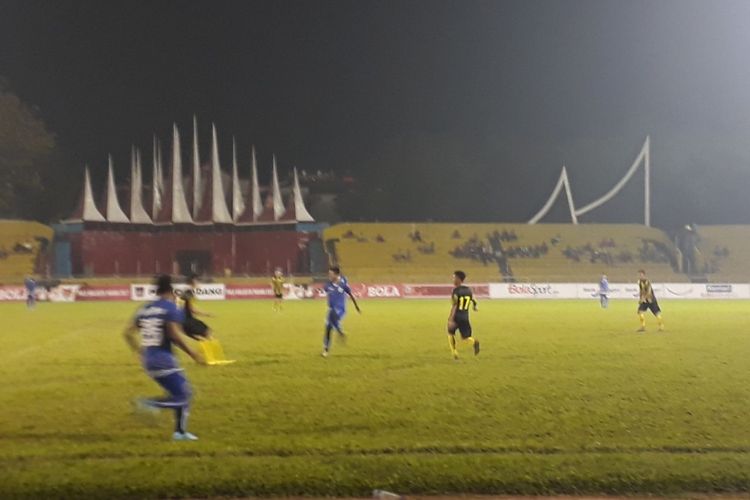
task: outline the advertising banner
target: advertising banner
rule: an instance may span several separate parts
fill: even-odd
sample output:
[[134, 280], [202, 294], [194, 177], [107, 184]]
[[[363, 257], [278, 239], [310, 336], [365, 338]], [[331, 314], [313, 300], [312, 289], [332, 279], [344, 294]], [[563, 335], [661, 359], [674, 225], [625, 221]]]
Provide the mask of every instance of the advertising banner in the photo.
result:
[[[196, 297], [200, 300], [226, 300], [226, 288], [224, 284], [204, 283], [197, 286], [195, 291]], [[137, 301], [142, 301], [155, 300], [156, 294], [156, 286], [151, 284], [130, 284], [130, 300]], [[186, 284], [175, 284], [174, 289], [178, 291], [184, 291], [190, 287]]]
[[[592, 283], [494, 283], [471, 285], [476, 298], [542, 300], [561, 299], [598, 300], [599, 294], [598, 284]], [[36, 291], [37, 300], [55, 302], [94, 301], [118, 301], [123, 300], [142, 301], [155, 300], [155, 286], [150, 284], [109, 285], [62, 284], [51, 288], [38, 287]], [[654, 292], [658, 300], [713, 299], [750, 299], [750, 284], [658, 283], [653, 283]], [[355, 283], [350, 286], [355, 297], [365, 299], [412, 299], [449, 298], [454, 287], [450, 284], [369, 284]], [[271, 286], [266, 284], [240, 284], [206, 283], [197, 286], [196, 295], [201, 300], [237, 300], [270, 299], [274, 297]], [[325, 299], [322, 283], [305, 285], [286, 284], [284, 295], [285, 300]], [[610, 299], [638, 300], [639, 295], [638, 285], [634, 283], [611, 283], [608, 295]], [[6, 286], [0, 286], [0, 302], [22, 302], [26, 300], [26, 289], [22, 286]], [[175, 285], [176, 290], [185, 290], [187, 285]]]
[[[412, 299], [427, 298], [450, 298], [454, 287], [450, 284], [405, 284], [400, 285], [404, 298]], [[487, 298], [491, 296], [490, 289], [492, 285], [484, 284], [471, 285], [475, 298]]]
[[26, 301], [26, 289], [22, 286], [0, 286], [0, 302], [5, 301]]
[[504, 283], [500, 284], [490, 284], [490, 297], [494, 299], [573, 299], [578, 298], [578, 285], [569, 283]]
[[77, 288], [75, 296], [75, 300], [84, 301], [124, 301], [129, 300], [131, 295], [129, 285], [89, 286], [84, 285]]
[[[73, 302], [81, 299], [78, 299], [78, 294], [81, 287], [80, 285], [61, 285], [51, 288], [47, 291], [43, 289], [46, 293], [46, 298], [41, 300], [47, 300], [53, 302]], [[119, 301], [123, 299], [115, 299]]]

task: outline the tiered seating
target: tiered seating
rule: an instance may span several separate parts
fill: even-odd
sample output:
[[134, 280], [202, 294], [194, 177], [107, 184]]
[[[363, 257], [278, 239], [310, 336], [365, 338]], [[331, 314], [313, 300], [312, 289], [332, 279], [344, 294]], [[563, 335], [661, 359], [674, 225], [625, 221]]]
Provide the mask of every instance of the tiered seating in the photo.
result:
[[696, 256], [696, 266], [698, 271], [705, 271], [707, 276], [711, 281], [744, 282], [750, 280], [750, 231], [750, 226], [732, 225], [717, 225], [715, 226], [699, 226], [697, 231], [699, 239], [697, 245], [699, 252]]
[[[515, 256], [506, 258], [516, 281], [592, 281], [605, 271], [612, 281], [633, 281], [639, 267], [647, 268], [652, 279], [662, 281], [682, 281], [686, 277], [675, 273], [666, 255], [674, 258], [674, 248], [668, 237], [659, 230], [638, 225], [503, 224], [427, 224], [366, 223], [362, 224], [341, 224], [330, 227], [324, 233], [325, 241], [334, 240], [339, 263], [351, 279], [363, 281], [379, 281], [444, 282], [450, 280], [451, 271], [459, 268], [467, 272], [473, 282], [502, 281], [501, 266], [494, 259], [484, 264], [478, 260], [456, 257], [450, 253], [475, 236], [481, 245], [491, 250], [488, 235], [496, 231], [515, 234], [515, 241], [502, 241], [505, 256], [514, 248], [531, 248], [546, 245], [546, 253], [535, 258]], [[600, 254], [597, 262], [591, 263], [588, 251], [578, 251], [578, 262], [566, 256], [566, 251], [577, 250], [590, 244]], [[651, 253], [645, 261], [640, 257], [644, 241], [648, 241], [653, 254], [655, 245], [662, 249], [659, 263]], [[434, 253], [420, 253], [419, 247], [434, 245]], [[410, 236], [419, 231], [421, 242], [413, 240]], [[605, 241], [615, 245], [600, 249], [600, 243]], [[631, 260], [627, 262], [619, 257], [630, 253]], [[605, 263], [603, 253], [610, 254], [609, 264]]]
[[[629, 282], [638, 279], [636, 275], [639, 268], [646, 268], [651, 279], [655, 281], [685, 281], [685, 276], [674, 272], [670, 259], [676, 259], [676, 250], [667, 235], [658, 229], [637, 225], [591, 224], [572, 225], [559, 224], [542, 224], [531, 226], [521, 226], [526, 237], [533, 240], [559, 237], [560, 241], [543, 259], [516, 259], [512, 261], [513, 273], [516, 278], [522, 281], [588, 281], [605, 272], [611, 281]], [[602, 258], [593, 263], [585, 251], [578, 262], [565, 256], [566, 248], [578, 249], [590, 244], [596, 251], [611, 256], [609, 260]], [[665, 257], [662, 261], [652, 258], [642, 258], [641, 253], [644, 241], [648, 241], [653, 254], [655, 245], [668, 250], [659, 254]], [[615, 242], [613, 247], [601, 246], [607, 239]], [[621, 258], [629, 254], [632, 260]]]
[[35, 265], [41, 246], [40, 238], [45, 238], [51, 244], [53, 233], [52, 228], [36, 222], [11, 220], [0, 220], [0, 280], [18, 280], [26, 275], [33, 274]]

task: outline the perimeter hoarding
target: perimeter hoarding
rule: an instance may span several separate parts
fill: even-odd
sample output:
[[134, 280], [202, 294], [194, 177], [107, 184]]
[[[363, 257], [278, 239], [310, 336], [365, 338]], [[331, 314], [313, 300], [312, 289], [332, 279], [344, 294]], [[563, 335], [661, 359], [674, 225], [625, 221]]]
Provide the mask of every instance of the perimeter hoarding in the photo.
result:
[[[537, 300], [572, 299], [576, 300], [599, 299], [599, 285], [587, 283], [493, 283], [472, 285], [474, 296], [480, 299]], [[118, 301], [125, 300], [140, 301], [153, 300], [155, 296], [155, 285], [142, 283], [105, 285], [63, 284], [48, 288], [40, 287], [36, 290], [37, 300], [55, 302], [94, 301]], [[711, 284], [666, 283], [652, 285], [659, 300], [712, 299], [750, 299], [750, 284]], [[449, 299], [453, 287], [449, 284], [358, 284], [350, 284], [354, 296], [365, 299]], [[199, 299], [212, 301], [233, 300], [270, 299], [274, 296], [269, 284], [239, 284], [203, 283], [197, 287], [196, 295]], [[285, 284], [285, 300], [321, 299], [326, 297], [321, 283], [306, 285]], [[638, 299], [639, 291], [636, 283], [611, 283], [608, 295], [610, 299]], [[0, 286], [0, 302], [22, 302], [26, 300], [26, 291], [23, 286]], [[180, 291], [188, 287], [183, 284], [174, 286]]]

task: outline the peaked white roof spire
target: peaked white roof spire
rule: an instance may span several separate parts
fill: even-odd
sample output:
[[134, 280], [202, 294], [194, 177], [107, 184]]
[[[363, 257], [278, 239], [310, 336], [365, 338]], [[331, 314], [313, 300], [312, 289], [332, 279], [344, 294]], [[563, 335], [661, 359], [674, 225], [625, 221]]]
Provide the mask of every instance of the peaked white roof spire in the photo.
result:
[[117, 196], [113, 170], [113, 162], [111, 154], [108, 160], [108, 168], [107, 187], [106, 198], [107, 202], [105, 207], [106, 213], [107, 222], [126, 223], [130, 221], [120, 206]]
[[232, 145], [233, 147], [232, 172], [232, 218], [236, 222], [245, 210], [245, 205], [239, 180], [237, 160], [236, 143], [234, 137]]
[[255, 147], [253, 145], [252, 150], [252, 177], [251, 198], [253, 214], [253, 220], [257, 220], [261, 215], [263, 211], [263, 204], [260, 195], [257, 164]]
[[192, 215], [194, 219], [198, 217], [202, 202], [202, 189], [198, 140], [198, 131], [197, 118], [194, 114], [193, 121], [193, 134], [192, 157]]
[[172, 170], [171, 174], [172, 188], [172, 222], [177, 223], [192, 223], [192, 218], [186, 200], [184, 190], [182, 175], [182, 165], [180, 143], [179, 132], [176, 124], [173, 124], [173, 131], [172, 158]]
[[294, 178], [293, 191], [295, 215], [297, 221], [304, 222], [313, 222], [314, 220], [306, 208], [303, 198], [299, 182], [298, 173], [296, 167], [294, 169]]
[[72, 222], [89, 221], [102, 222], [106, 221], [104, 217], [98, 209], [94, 200], [89, 170], [88, 166], [85, 166], [84, 181], [83, 192], [82, 192], [78, 207], [68, 220]]
[[227, 207], [226, 198], [224, 193], [220, 165], [219, 160], [217, 134], [215, 124], [212, 124], [212, 158], [211, 162], [212, 174], [212, 221], [215, 223], [232, 223], [232, 218]]
[[163, 179], [161, 165], [161, 157], [160, 148], [158, 143], [158, 139], [154, 135], [153, 150], [153, 166], [152, 189], [152, 217], [155, 221], [162, 207], [163, 183]]
[[276, 160], [275, 154], [273, 157], [272, 187], [273, 206], [274, 220], [279, 220], [285, 214], [285, 209], [283, 201], [279, 184]]
[[130, 219], [132, 223], [147, 224], [153, 223], [143, 206], [142, 199], [142, 172], [140, 151], [133, 147], [131, 151], [131, 176], [130, 199]]

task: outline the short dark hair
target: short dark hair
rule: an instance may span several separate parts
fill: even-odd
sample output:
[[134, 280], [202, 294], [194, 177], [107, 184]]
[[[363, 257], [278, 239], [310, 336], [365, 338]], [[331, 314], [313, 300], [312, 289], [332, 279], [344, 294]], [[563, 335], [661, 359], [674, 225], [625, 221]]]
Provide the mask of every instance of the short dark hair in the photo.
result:
[[645, 270], [643, 269], [639, 269], [639, 271], [637, 272], [644, 274], [646, 274]]
[[466, 277], [466, 273], [460, 270], [456, 270], [455, 272], [454, 270], [454, 276], [460, 279], [461, 282], [465, 281]]
[[188, 275], [186, 280], [188, 284], [189, 283], [193, 283], [197, 281], [198, 275], [194, 273]]
[[329, 269], [329, 271], [331, 271], [338, 275], [342, 274], [341, 273], [340, 268], [337, 266], [330, 266]]
[[173, 291], [172, 283], [172, 279], [170, 275], [164, 274], [156, 277], [155, 284], [157, 288], [156, 293], [160, 295]]

